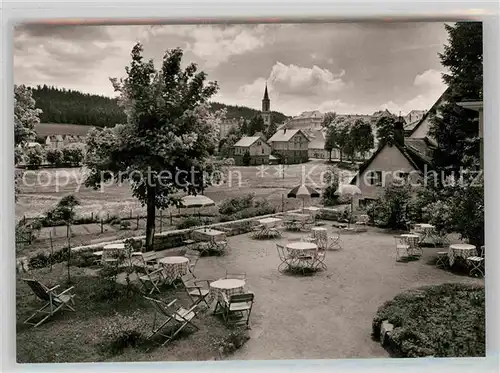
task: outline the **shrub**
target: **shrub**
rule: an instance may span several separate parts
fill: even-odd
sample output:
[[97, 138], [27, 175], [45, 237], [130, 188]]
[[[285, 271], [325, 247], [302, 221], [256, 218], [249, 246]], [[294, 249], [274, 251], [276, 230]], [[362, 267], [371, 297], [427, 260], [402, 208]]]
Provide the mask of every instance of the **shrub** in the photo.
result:
[[51, 265], [51, 263], [54, 264], [68, 261], [69, 253], [69, 247], [65, 247], [53, 253], [54, 254], [49, 254], [42, 252], [34, 256], [29, 259], [29, 267], [34, 269], [35, 268], [43, 268]]
[[235, 330], [231, 330], [228, 335], [223, 338], [215, 340], [215, 344], [221, 354], [231, 354], [242, 347], [250, 338], [247, 330], [243, 328], [236, 328]]
[[254, 194], [253, 193], [245, 195], [247, 196], [236, 197], [223, 201], [219, 208], [219, 213], [223, 215], [231, 215], [237, 212], [242, 210], [253, 206], [254, 202]]
[[120, 229], [122, 230], [126, 230], [130, 228], [131, 224], [129, 221], [125, 220], [120, 222]]
[[193, 217], [187, 217], [179, 222], [176, 226], [176, 228], [180, 230], [185, 229], [187, 229], [193, 227], [200, 226], [202, 225], [202, 221], [200, 219]]
[[61, 165], [63, 162], [63, 154], [61, 150], [60, 149], [56, 149], [49, 148], [46, 152], [46, 159], [49, 164], [56, 166]]
[[84, 152], [81, 146], [74, 145], [70, 145], [62, 149], [62, 156], [64, 163], [79, 166], [83, 160], [84, 156]]
[[248, 151], [246, 152], [245, 153], [242, 158], [242, 164], [245, 166], [249, 166], [251, 161], [251, 157]]
[[101, 350], [112, 355], [121, 354], [127, 347], [137, 347], [143, 338], [143, 333], [147, 326], [143, 315], [138, 313], [126, 316], [117, 313], [106, 325], [102, 331], [103, 339], [101, 343]]
[[329, 167], [328, 171], [325, 175], [325, 179], [324, 181], [327, 186], [324, 191], [322, 197], [322, 203], [326, 206], [332, 206], [338, 204], [339, 196], [335, 194], [338, 189], [339, 185], [339, 171], [337, 167]]
[[389, 338], [390, 348], [398, 355], [404, 357], [422, 357], [426, 356], [445, 357], [466, 357], [485, 356], [485, 294], [484, 287], [467, 284], [447, 284], [421, 288], [402, 293], [380, 307], [372, 323], [373, 337], [379, 339], [381, 324], [385, 320], [394, 325], [394, 329]]
[[44, 153], [43, 149], [39, 146], [35, 146], [27, 149], [25, 155], [26, 153], [26, 157], [27, 163], [30, 167], [31, 168], [37, 169], [42, 163], [44, 159]]
[[407, 211], [408, 209], [408, 202], [412, 196], [412, 191], [410, 185], [393, 185], [395, 184], [386, 186], [384, 191], [384, 195], [378, 200], [372, 203], [367, 209], [367, 213], [372, 220], [378, 225], [393, 229], [402, 229], [407, 230], [409, 222]]

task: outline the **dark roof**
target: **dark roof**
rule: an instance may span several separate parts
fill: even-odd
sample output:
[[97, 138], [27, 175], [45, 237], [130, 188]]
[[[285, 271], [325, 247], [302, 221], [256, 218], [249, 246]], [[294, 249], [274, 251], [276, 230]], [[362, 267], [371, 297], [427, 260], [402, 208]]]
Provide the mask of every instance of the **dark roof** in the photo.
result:
[[269, 100], [267, 85], [267, 82], [265, 88], [264, 96], [263, 100]]
[[451, 91], [452, 90], [448, 87], [433, 105], [413, 128], [411, 131], [410, 135], [414, 133], [424, 121], [428, 118], [431, 113], [435, 112], [435, 109], [440, 105], [446, 95], [447, 96]]
[[[416, 170], [424, 171], [424, 165], [432, 166], [432, 159], [429, 152], [434, 148], [434, 144], [427, 138], [422, 139], [406, 138], [406, 136], [404, 146], [396, 143], [394, 145], [405, 157]], [[358, 176], [368, 169], [368, 168], [373, 161], [384, 148], [391, 145], [384, 143], [382, 143], [373, 155], [364, 163], [360, 167], [357, 173], [351, 181], [351, 185], [357, 183]]]

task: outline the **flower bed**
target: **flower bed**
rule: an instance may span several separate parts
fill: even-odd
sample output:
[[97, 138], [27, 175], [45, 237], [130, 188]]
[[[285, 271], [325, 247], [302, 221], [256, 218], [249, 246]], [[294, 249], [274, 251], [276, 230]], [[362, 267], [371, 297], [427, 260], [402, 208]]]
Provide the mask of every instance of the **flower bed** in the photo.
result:
[[436, 286], [426, 287], [402, 293], [380, 307], [372, 323], [373, 337], [380, 340], [381, 326], [385, 320], [395, 328], [386, 336], [386, 346], [396, 357], [423, 357], [427, 356], [442, 357], [474, 357], [485, 356], [485, 294], [484, 287], [476, 285], [458, 284], [444, 284]]

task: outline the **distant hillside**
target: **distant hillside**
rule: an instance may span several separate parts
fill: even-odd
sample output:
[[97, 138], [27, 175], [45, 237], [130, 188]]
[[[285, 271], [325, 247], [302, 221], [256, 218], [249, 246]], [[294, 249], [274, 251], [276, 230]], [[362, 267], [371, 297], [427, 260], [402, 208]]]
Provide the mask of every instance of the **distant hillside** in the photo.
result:
[[90, 125], [98, 127], [111, 127], [118, 123], [122, 123], [126, 121], [126, 117], [122, 109], [118, 107], [116, 99], [112, 99], [107, 97], [82, 93], [78, 91], [63, 89], [44, 85], [33, 88], [33, 97], [36, 101], [36, 104], [43, 112], [40, 119], [42, 123], [59, 123], [64, 124], [68, 123], [82, 125]]
[[[215, 110], [219, 110], [225, 108], [227, 111], [226, 117], [229, 119], [237, 119], [241, 117], [245, 119], [250, 120], [256, 115], [260, 113], [258, 110], [243, 106], [237, 106], [222, 104], [224, 103], [212, 102], [211, 107]], [[272, 119], [273, 123], [279, 124], [283, 122], [289, 118], [281, 112], [272, 111]]]
[[[76, 125], [83, 125], [101, 127], [112, 127], [118, 123], [125, 123], [126, 117], [122, 109], [117, 105], [117, 100], [103, 96], [87, 94], [77, 91], [43, 85], [32, 88], [33, 94], [37, 107], [43, 111], [40, 119], [42, 123], [59, 124], [63, 124], [67, 133], [67, 126]], [[224, 108], [227, 110], [227, 118], [237, 118], [242, 117], [249, 120], [260, 112], [249, 107], [227, 105], [220, 103], [212, 103], [212, 109], [217, 110]], [[272, 112], [274, 123], [282, 123], [287, 118], [284, 114], [277, 112]], [[48, 132], [52, 132], [56, 127], [48, 129]]]

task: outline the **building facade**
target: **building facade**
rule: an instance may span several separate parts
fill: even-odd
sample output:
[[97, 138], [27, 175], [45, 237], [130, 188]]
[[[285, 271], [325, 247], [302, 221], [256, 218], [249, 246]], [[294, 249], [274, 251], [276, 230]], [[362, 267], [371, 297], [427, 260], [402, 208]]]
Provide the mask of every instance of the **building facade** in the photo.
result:
[[281, 163], [290, 164], [307, 162], [309, 158], [309, 146], [310, 140], [301, 129], [294, 129], [290, 130], [285, 128], [284, 129], [277, 131], [268, 141], [272, 148], [272, 153], [280, 158]]
[[262, 137], [258, 136], [252, 136], [250, 137], [243, 137], [234, 145], [233, 150], [233, 157], [236, 165], [247, 165], [245, 161], [246, 156], [248, 160], [248, 165], [254, 165], [269, 164], [269, 157], [271, 154], [271, 147]]

